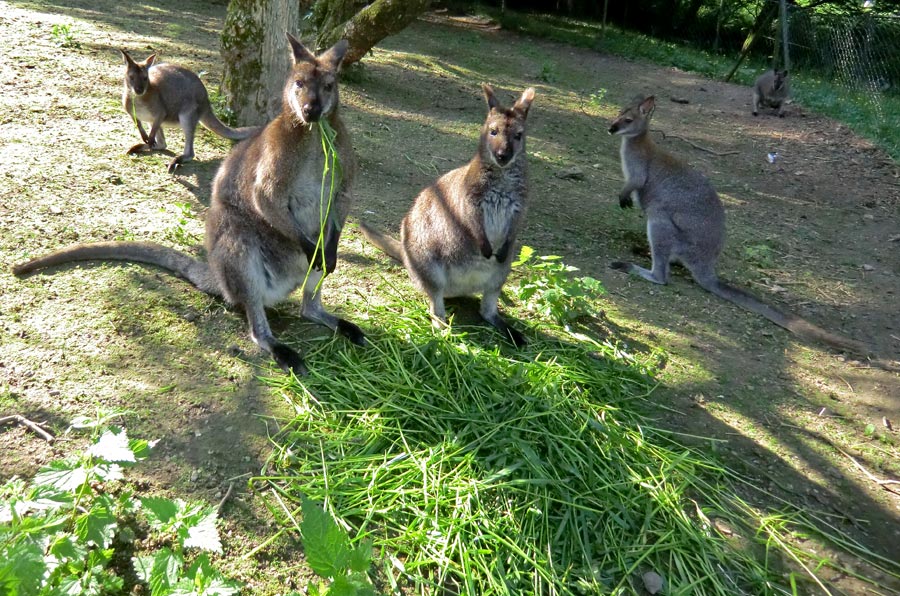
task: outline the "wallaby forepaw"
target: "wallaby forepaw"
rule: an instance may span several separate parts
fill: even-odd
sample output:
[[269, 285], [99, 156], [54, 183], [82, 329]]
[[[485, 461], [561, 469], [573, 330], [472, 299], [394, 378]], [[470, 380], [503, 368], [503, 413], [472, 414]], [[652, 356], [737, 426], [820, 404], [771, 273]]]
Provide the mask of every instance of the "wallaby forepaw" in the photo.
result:
[[301, 356], [293, 349], [281, 343], [277, 343], [273, 345], [271, 353], [274, 360], [280, 366], [284, 372], [288, 373], [292, 372], [297, 376], [304, 376], [308, 374], [308, 371]]
[[178, 167], [180, 167], [183, 163], [182, 156], [176, 156], [169, 164], [167, 170], [169, 174], [174, 174]]
[[609, 264], [610, 269], [628, 272], [630, 268], [630, 264], [626, 262], [618, 261], [614, 261]]
[[620, 208], [624, 209], [633, 207], [633, 200], [630, 193], [628, 194], [620, 195], [619, 202]]
[[355, 324], [339, 318], [337, 328], [340, 333], [346, 337], [353, 343], [359, 346], [364, 346], [366, 342], [365, 336], [362, 330]]
[[754, 117], [758, 116], [758, 112], [754, 111], [753, 110], [752, 114]]

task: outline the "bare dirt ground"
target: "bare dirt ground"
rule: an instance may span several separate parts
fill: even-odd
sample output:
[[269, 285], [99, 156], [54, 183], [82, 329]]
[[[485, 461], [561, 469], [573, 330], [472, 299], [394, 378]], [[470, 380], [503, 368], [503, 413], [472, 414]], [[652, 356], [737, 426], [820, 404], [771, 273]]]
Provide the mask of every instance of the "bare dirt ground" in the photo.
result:
[[[621, 182], [617, 143], [605, 133], [608, 119], [636, 93], [653, 93], [659, 98], [654, 124], [660, 144], [709, 174], [727, 206], [730, 234], [719, 275], [827, 328], [867, 342], [885, 359], [900, 359], [900, 172], [896, 163], [845, 126], [793, 104], [786, 118], [750, 116], [748, 89], [664, 68], [495, 31], [478, 31], [421, 21], [385, 43], [345, 77], [341, 95], [361, 166], [355, 210], [341, 247], [342, 265], [327, 285], [325, 303], [348, 314], [375, 274], [405, 279], [362, 241], [354, 223], [362, 216], [394, 229], [417, 191], [439, 174], [470, 158], [484, 110], [479, 83], [492, 82], [508, 100], [530, 84], [538, 90], [530, 119], [531, 206], [522, 240], [542, 254], [560, 254], [584, 273], [601, 279], [610, 293], [602, 301], [617, 339], [641, 350], [662, 349], [669, 359], [654, 395], [658, 425], [683, 433], [685, 442], [718, 451], [723, 460], [772, 492], [772, 508], [780, 498], [818, 511], [879, 555], [896, 559], [900, 542], [900, 491], [872, 480], [900, 477], [898, 436], [884, 421], [900, 429], [900, 376], [798, 340], [786, 332], [703, 291], [682, 273], [663, 289], [607, 269], [607, 263], [644, 249], [643, 221], [635, 211], [620, 211], [615, 197]], [[260, 469], [268, 452], [267, 436], [289, 410], [278, 392], [263, 388], [256, 375], [278, 374], [248, 340], [242, 316], [161, 272], [137, 266], [80, 265], [18, 280], [8, 273], [11, 264], [70, 243], [117, 239], [153, 240], [184, 248], [198, 244], [213, 173], [230, 146], [210, 133], [198, 133], [196, 160], [171, 177], [164, 167], [172, 155], [124, 156], [138, 135], [120, 106], [122, 68], [117, 48], [126, 47], [136, 58], [158, 50], [164, 59], [201, 71], [209, 89], [217, 88], [221, 71], [217, 39], [226, 6], [189, 0], [141, 4], [79, 1], [0, 4], [0, 246], [0, 369], [0, 414], [18, 413], [61, 433], [70, 418], [101, 406], [125, 408], [132, 435], [163, 439], [156, 457], [142, 472], [152, 489], [216, 500], [232, 482], [238, 489], [226, 512], [226, 549], [237, 555], [266, 538], [266, 517], [245, 494], [242, 479]], [[72, 447], [75, 437], [50, 445], [20, 426], [0, 431], [0, 479], [28, 473]], [[256, 593], [275, 593], [302, 581], [289, 543], [255, 561], [266, 573], [234, 563], [234, 572]], [[274, 327], [304, 349], [327, 337], [321, 329], [301, 321], [295, 301], [275, 310]], [[78, 47], [56, 47], [53, 24], [71, 24]], [[183, 140], [174, 129], [167, 137], [170, 149], [180, 151]], [[559, 176], [573, 167], [582, 172], [579, 180]], [[592, 104], [588, 96], [603, 89], [603, 101]]]

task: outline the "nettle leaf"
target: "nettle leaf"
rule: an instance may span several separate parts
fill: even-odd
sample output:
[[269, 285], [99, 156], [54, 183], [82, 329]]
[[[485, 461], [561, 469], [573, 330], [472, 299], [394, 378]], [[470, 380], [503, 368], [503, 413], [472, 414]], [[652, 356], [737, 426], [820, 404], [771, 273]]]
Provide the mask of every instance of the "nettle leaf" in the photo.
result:
[[337, 576], [328, 588], [328, 596], [357, 596], [357, 587], [351, 582], [347, 576]]
[[152, 574], [152, 570], [155, 557], [154, 555], [142, 555], [138, 556], [132, 557], [132, 566], [136, 576], [141, 582], [149, 584], [150, 578]]
[[51, 487], [62, 491], [73, 492], [84, 484], [88, 477], [88, 470], [83, 467], [79, 462], [71, 461], [54, 461], [47, 466], [41, 469], [35, 476], [33, 482], [36, 485], [41, 485]]
[[139, 499], [144, 513], [151, 525], [156, 529], [167, 526], [174, 520], [179, 511], [179, 506], [175, 501], [168, 499], [157, 497], [146, 497]]
[[178, 581], [183, 562], [183, 558], [178, 554], [167, 548], [162, 548], [153, 557], [152, 567], [147, 582], [151, 590], [151, 596], [161, 596], [169, 594]]
[[222, 547], [216, 526], [217, 512], [213, 510], [199, 520], [196, 524], [189, 527], [187, 537], [183, 543], [184, 548], [190, 548], [194, 547], [203, 550], [221, 553]]
[[76, 541], [72, 535], [67, 533], [59, 533], [51, 544], [48, 552], [55, 557], [61, 563], [83, 559], [86, 557], [88, 550], [87, 546], [81, 541]]
[[134, 455], [135, 459], [139, 461], [147, 458], [150, 454], [150, 452], [158, 442], [158, 440], [149, 441], [141, 439], [131, 439], [128, 443], [128, 447]]
[[75, 526], [75, 533], [82, 540], [96, 545], [101, 548], [107, 548], [111, 543], [114, 536], [117, 523], [116, 519], [110, 509], [107, 496], [101, 494], [95, 501], [88, 512], [77, 517]]
[[104, 462], [97, 465], [89, 471], [103, 482], [110, 482], [124, 479], [124, 476], [121, 466], [116, 463], [108, 463]]
[[[18, 586], [18, 593], [24, 595], [37, 594], [47, 573], [47, 567], [43, 557], [43, 549], [41, 545], [31, 541], [24, 541], [0, 551], [3, 557], [0, 563], [0, 588], [9, 585]], [[15, 593], [15, 586], [12, 591], [3, 593]]]
[[352, 550], [349, 561], [349, 569], [355, 572], [365, 572], [370, 568], [372, 557], [372, 540], [363, 540], [357, 547]]
[[206, 596], [232, 596], [240, 592], [239, 583], [224, 579], [221, 573], [214, 569], [209, 561], [208, 556], [204, 553], [198, 557], [185, 574], [187, 578], [191, 579], [197, 593]]
[[130, 447], [126, 431], [123, 429], [116, 433], [113, 429], [106, 429], [97, 441], [88, 449], [87, 454], [99, 458], [108, 462], [136, 462], [135, 454]]
[[329, 514], [317, 504], [304, 497], [301, 504], [303, 516], [300, 526], [306, 559], [311, 569], [321, 577], [333, 578], [344, 574], [349, 565], [350, 553], [349, 537], [343, 529], [339, 527]]

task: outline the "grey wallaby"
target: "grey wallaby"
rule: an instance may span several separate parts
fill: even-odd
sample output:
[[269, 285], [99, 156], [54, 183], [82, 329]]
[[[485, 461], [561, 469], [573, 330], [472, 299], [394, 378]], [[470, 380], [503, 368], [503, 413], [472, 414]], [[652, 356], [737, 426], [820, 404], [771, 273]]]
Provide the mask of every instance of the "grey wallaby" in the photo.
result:
[[[147, 242], [107, 242], [73, 246], [13, 267], [17, 276], [64, 262], [89, 260], [124, 260], [156, 265], [183, 277], [200, 289], [245, 310], [254, 343], [271, 354], [280, 368], [302, 374], [306, 370], [300, 354], [274, 338], [264, 308], [286, 299], [296, 288], [303, 286], [303, 317], [338, 331], [360, 346], [366, 341], [360, 328], [325, 311], [320, 301], [320, 280], [336, 268], [338, 240], [350, 207], [355, 161], [348, 134], [339, 116], [338, 71], [348, 45], [345, 39], [317, 57], [289, 34], [293, 64], [283, 92], [282, 112], [257, 135], [237, 145], [222, 163], [213, 182], [211, 205], [206, 217], [205, 262], [164, 246]], [[312, 123], [325, 119], [336, 132], [334, 143], [339, 160], [332, 204], [323, 213], [320, 197], [325, 157], [319, 132]]]
[[664, 284], [668, 282], [671, 262], [680, 262], [689, 270], [697, 283], [707, 291], [760, 315], [803, 338], [822, 342], [836, 348], [863, 354], [868, 352], [864, 344], [829, 332], [795, 315], [782, 312], [742, 290], [729, 285], [718, 279], [715, 268], [725, 241], [725, 215], [722, 203], [706, 176], [657, 147], [648, 134], [649, 123], [655, 107], [653, 96], [636, 100], [625, 108], [611, 124], [608, 132], [622, 137], [620, 156], [625, 184], [619, 195], [620, 206], [627, 209], [636, 201], [647, 217], [647, 234], [652, 256], [652, 271], [627, 262], [612, 262], [611, 268], [638, 275], [653, 283]]
[[523, 222], [527, 203], [526, 117], [534, 97], [534, 89], [528, 87], [510, 109], [501, 105], [492, 88], [485, 84], [483, 90], [488, 106], [488, 113], [482, 129], [477, 153], [466, 165], [444, 174], [434, 183], [420, 192], [401, 224], [400, 241], [361, 223], [362, 232], [370, 242], [396, 260], [403, 262], [414, 285], [427, 295], [433, 320], [438, 324], [446, 321], [444, 298], [482, 294], [480, 314], [489, 323], [498, 329], [518, 347], [527, 344], [524, 336], [512, 327], [500, 316], [497, 305], [502, 287], [510, 272], [515, 241]]
[[753, 87], [752, 114], [758, 116], [758, 109], [760, 105], [775, 108], [779, 117], [784, 117], [786, 104], [790, 94], [790, 83], [788, 71], [770, 70], [757, 77]]
[[[126, 66], [124, 81], [123, 106], [136, 125], [143, 142], [130, 148], [128, 154], [152, 150], [162, 150], [167, 148], [162, 124], [178, 124], [184, 133], [185, 141], [184, 153], [172, 159], [168, 167], [170, 174], [182, 164], [192, 160], [194, 156], [193, 142], [197, 124], [201, 123], [208, 129], [225, 138], [233, 140], [244, 140], [259, 131], [262, 127], [231, 128], [222, 123], [213, 112], [206, 89], [198, 76], [187, 68], [167, 63], [156, 63], [157, 55], [153, 54], [142, 62], [135, 62], [125, 50], [121, 50]], [[151, 122], [150, 133], [146, 133], [141, 120]]]

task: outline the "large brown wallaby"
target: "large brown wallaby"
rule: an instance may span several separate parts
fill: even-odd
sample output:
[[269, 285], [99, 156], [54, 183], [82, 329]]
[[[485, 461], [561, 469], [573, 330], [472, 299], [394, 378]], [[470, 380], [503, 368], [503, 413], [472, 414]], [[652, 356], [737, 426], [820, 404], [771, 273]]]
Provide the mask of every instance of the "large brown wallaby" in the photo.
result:
[[[233, 140], [242, 140], [259, 131], [262, 127], [231, 128], [222, 123], [213, 112], [206, 88], [196, 74], [183, 67], [165, 63], [156, 63], [157, 55], [153, 54], [142, 62], [135, 62], [125, 50], [121, 50], [126, 68], [124, 81], [123, 106], [136, 125], [143, 142], [130, 148], [128, 154], [152, 150], [164, 150], [166, 145], [162, 124], [167, 123], [178, 124], [184, 133], [185, 145], [183, 154], [175, 157], [167, 167], [170, 174], [178, 167], [194, 158], [193, 144], [196, 128], [199, 123], [220, 136]], [[151, 121], [150, 134], [145, 132], [141, 120]]]
[[784, 117], [786, 104], [790, 93], [790, 84], [788, 70], [768, 70], [757, 78], [753, 87], [752, 114], [757, 117], [759, 105], [766, 106], [777, 109], [778, 117]]
[[[61, 263], [85, 260], [125, 260], [158, 265], [190, 281], [200, 289], [245, 310], [253, 340], [286, 371], [306, 372], [301, 356], [272, 335], [264, 308], [286, 299], [297, 287], [303, 286], [303, 317], [339, 331], [359, 345], [365, 344], [363, 332], [357, 326], [325, 311], [320, 301], [320, 279], [335, 269], [339, 236], [350, 207], [355, 160], [347, 131], [339, 116], [337, 74], [348, 45], [345, 39], [317, 57], [289, 34], [293, 63], [283, 94], [282, 111], [261, 133], [237, 145], [220, 166], [214, 181], [210, 208], [206, 217], [206, 263], [170, 248], [149, 242], [107, 242], [70, 247], [13, 267], [13, 273], [20, 275]], [[319, 131], [311, 124], [324, 118], [336, 132], [335, 147], [340, 162], [331, 207], [322, 213], [320, 197], [324, 157]]]
[[446, 321], [444, 298], [482, 294], [480, 314], [489, 323], [497, 328], [518, 347], [527, 344], [524, 336], [506, 323], [499, 313], [497, 303], [504, 283], [510, 272], [516, 236], [522, 225], [527, 203], [526, 117], [534, 96], [534, 89], [528, 88], [511, 108], [503, 107], [491, 87], [485, 84], [483, 90], [488, 106], [488, 113], [482, 129], [477, 153], [467, 164], [443, 175], [433, 184], [420, 192], [401, 224], [401, 237], [399, 241], [361, 223], [362, 232], [371, 243], [404, 264], [414, 285], [427, 295], [433, 320], [438, 324]]
[[729, 285], [718, 279], [715, 268], [725, 240], [725, 215], [722, 203], [706, 176], [657, 147], [648, 134], [649, 123], [655, 107], [653, 96], [629, 104], [610, 125], [608, 133], [622, 136], [620, 157], [625, 183], [619, 195], [620, 206], [627, 209], [636, 201], [647, 217], [647, 234], [652, 256], [652, 271], [630, 263], [617, 261], [610, 264], [611, 268], [638, 275], [655, 284], [667, 284], [671, 262], [679, 262], [687, 268], [700, 286], [710, 292], [764, 317], [803, 338], [820, 341], [839, 349], [864, 354], [869, 350], [861, 343], [829, 332], [795, 315], [782, 312], [742, 290]]

